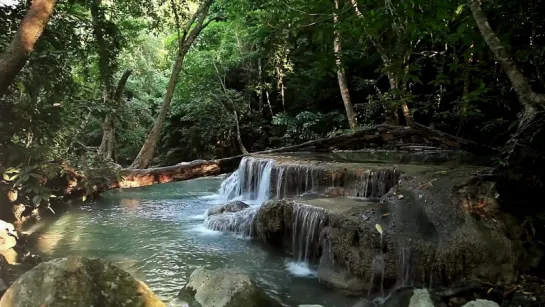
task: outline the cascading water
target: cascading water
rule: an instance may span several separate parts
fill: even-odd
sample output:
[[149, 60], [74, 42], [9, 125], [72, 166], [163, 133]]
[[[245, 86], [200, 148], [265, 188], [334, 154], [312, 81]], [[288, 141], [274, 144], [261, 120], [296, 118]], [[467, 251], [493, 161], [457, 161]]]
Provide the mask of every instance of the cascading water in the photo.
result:
[[317, 262], [319, 255], [319, 244], [320, 234], [325, 225], [327, 217], [326, 212], [324, 209], [301, 204], [297, 204], [294, 209], [293, 215], [292, 236], [292, 251], [295, 261], [299, 262], [312, 263]]
[[265, 159], [243, 158], [240, 163], [238, 170], [230, 175], [221, 185], [218, 192], [220, 201], [224, 203], [238, 200], [250, 204], [249, 208], [237, 212], [209, 215], [206, 211], [205, 216], [204, 226], [209, 229], [217, 231], [228, 232], [232, 232], [242, 236], [248, 237], [253, 235], [253, 220], [259, 207], [270, 198], [271, 175], [274, 164], [274, 160]]
[[241, 160], [239, 167], [236, 172], [233, 173], [222, 183], [218, 192], [220, 199], [225, 202], [236, 200], [240, 200], [253, 205], [260, 205], [269, 199], [270, 195], [271, 174], [274, 166], [274, 160], [249, 158], [246, 157]]

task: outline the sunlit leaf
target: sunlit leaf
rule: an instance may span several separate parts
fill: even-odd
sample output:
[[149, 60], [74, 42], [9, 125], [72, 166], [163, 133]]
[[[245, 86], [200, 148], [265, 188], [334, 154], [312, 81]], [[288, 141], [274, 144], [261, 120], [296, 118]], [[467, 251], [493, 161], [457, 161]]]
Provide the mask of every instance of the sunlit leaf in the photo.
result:
[[382, 235], [383, 234], [383, 230], [380, 224], [376, 224], [375, 226], [377, 231]]
[[464, 5], [465, 4], [460, 4], [457, 8], [455, 12], [455, 15], [460, 15], [463, 9]]

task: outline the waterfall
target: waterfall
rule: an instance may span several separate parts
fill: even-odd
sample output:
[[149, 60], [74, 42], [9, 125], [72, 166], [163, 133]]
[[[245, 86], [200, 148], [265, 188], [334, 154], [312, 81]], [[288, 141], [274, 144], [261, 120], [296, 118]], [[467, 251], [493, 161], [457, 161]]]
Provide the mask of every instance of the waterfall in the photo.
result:
[[270, 197], [271, 173], [274, 166], [274, 160], [266, 159], [258, 159], [246, 157], [241, 160], [238, 170], [233, 173], [224, 181], [222, 183], [218, 192], [220, 199], [226, 202], [234, 200], [240, 200], [255, 205], [260, 205], [269, 199]]
[[320, 235], [326, 223], [326, 212], [324, 209], [301, 204], [296, 204], [293, 213], [292, 238], [292, 251], [295, 261], [299, 262], [312, 263], [317, 262], [319, 255]]
[[253, 220], [260, 205], [269, 200], [271, 192], [271, 176], [274, 165], [274, 161], [269, 159], [258, 159], [246, 157], [241, 160], [238, 170], [223, 181], [218, 191], [220, 200], [224, 202], [239, 200], [251, 205], [251, 207], [237, 212], [232, 212], [220, 214], [208, 215], [208, 209], [205, 215], [204, 226], [209, 229], [224, 232], [230, 232], [247, 237], [253, 235]]
[[256, 207], [251, 207], [237, 212], [231, 213], [216, 214], [205, 218], [204, 225], [207, 228], [216, 231], [227, 232], [231, 232], [244, 237], [253, 237], [253, 220], [257, 212], [258, 208]]

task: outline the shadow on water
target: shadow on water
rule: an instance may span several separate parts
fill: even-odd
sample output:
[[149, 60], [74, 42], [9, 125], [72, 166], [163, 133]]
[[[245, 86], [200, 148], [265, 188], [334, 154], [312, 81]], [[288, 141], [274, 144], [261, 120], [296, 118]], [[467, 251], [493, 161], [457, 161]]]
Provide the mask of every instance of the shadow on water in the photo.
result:
[[216, 193], [222, 178], [209, 178], [176, 183], [151, 186], [145, 188], [110, 191], [97, 200], [80, 207], [73, 206], [67, 212], [43, 219], [34, 231], [32, 246], [36, 252], [50, 258], [73, 256], [83, 256], [108, 260], [147, 283], [154, 292], [167, 302], [175, 305], [175, 298], [195, 268], [202, 266], [212, 269], [229, 267], [239, 269], [250, 275], [264, 290], [287, 306], [302, 304], [319, 304], [327, 306], [351, 306], [353, 301], [320, 284], [311, 270], [292, 263], [290, 257], [269, 247], [256, 240], [242, 239], [232, 235], [209, 230], [203, 226], [203, 212], [215, 204], [206, 196]]

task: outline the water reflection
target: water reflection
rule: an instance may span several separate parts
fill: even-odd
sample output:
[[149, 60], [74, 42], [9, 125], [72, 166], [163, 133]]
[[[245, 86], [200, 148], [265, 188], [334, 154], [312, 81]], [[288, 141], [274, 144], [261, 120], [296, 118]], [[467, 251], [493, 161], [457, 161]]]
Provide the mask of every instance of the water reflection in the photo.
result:
[[140, 200], [138, 199], [121, 199], [120, 203], [123, 208], [129, 211], [135, 211], [138, 207], [140, 203]]
[[203, 212], [212, 205], [212, 200], [203, 196], [210, 195], [218, 189], [221, 178], [196, 180], [107, 193], [99, 201], [80, 208], [76, 208], [37, 230], [36, 248], [42, 253], [55, 257], [78, 256], [98, 257], [111, 261], [145, 282], [163, 299], [173, 304], [177, 294], [195, 268], [202, 266], [209, 268], [233, 267], [245, 271], [269, 293], [289, 306], [301, 304], [320, 304], [326, 306], [352, 306], [352, 301], [324, 287], [314, 278], [295, 276], [288, 271], [288, 258], [255, 241], [238, 239], [231, 235], [212, 231], [203, 227]]

